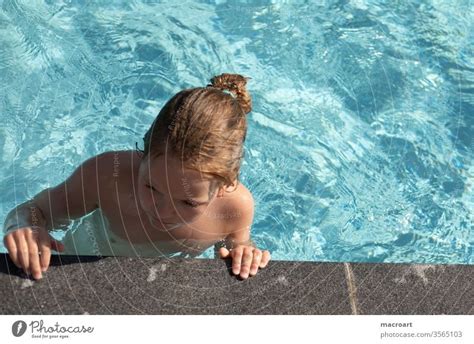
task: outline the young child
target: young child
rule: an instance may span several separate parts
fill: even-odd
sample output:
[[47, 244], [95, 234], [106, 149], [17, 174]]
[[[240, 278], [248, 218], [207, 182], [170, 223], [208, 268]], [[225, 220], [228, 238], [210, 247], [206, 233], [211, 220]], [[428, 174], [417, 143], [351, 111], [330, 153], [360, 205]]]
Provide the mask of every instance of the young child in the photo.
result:
[[257, 273], [258, 268], [264, 268], [270, 259], [270, 252], [258, 250], [250, 239], [250, 227], [253, 221], [254, 203], [250, 192], [238, 179], [247, 129], [246, 114], [251, 111], [251, 99], [246, 87], [247, 78], [237, 74], [224, 74], [211, 78], [211, 85], [183, 90], [172, 97], [164, 106], [144, 137], [144, 150], [106, 152], [84, 161], [65, 182], [42, 191], [30, 200], [14, 208], [6, 217], [4, 243], [13, 262], [36, 279], [40, 279], [49, 266], [51, 251], [67, 252], [76, 242], [69, 232], [69, 239], [62, 243], [50, 236], [49, 232], [99, 209], [104, 229], [92, 225], [93, 236], [102, 237], [97, 254], [129, 255], [133, 250], [139, 255], [167, 255], [179, 252], [196, 256], [213, 245], [221, 258], [232, 257], [232, 272], [244, 279]]

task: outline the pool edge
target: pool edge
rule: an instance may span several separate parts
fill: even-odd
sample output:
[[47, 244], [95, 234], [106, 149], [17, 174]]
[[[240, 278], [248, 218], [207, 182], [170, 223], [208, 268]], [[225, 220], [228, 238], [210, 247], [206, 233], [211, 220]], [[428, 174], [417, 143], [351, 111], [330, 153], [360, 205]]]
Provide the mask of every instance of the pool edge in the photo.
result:
[[233, 276], [230, 270], [230, 261], [219, 259], [148, 258], [64, 256], [53, 256], [51, 266], [40, 281], [34, 281], [26, 276], [13, 265], [6, 254], [1, 254], [0, 265], [0, 284], [1, 314], [286, 314], [323, 315], [342, 314], [474, 314], [474, 265], [449, 265], [309, 262], [272, 261], [255, 276], [245, 280]]

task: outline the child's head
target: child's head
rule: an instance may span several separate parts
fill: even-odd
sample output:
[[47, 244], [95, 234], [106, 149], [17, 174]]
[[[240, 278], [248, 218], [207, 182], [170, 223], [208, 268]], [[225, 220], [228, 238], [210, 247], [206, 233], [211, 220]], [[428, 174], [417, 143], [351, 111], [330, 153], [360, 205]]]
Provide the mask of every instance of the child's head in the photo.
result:
[[[241, 161], [244, 155], [243, 146], [246, 137], [247, 127], [246, 114], [250, 112], [252, 105], [251, 98], [246, 88], [247, 78], [237, 74], [222, 74], [211, 79], [211, 83], [206, 86], [182, 90], [175, 95], [166, 103], [145, 135], [140, 170], [139, 184], [142, 207], [153, 214], [153, 207], [156, 215], [165, 220], [175, 221], [178, 217], [190, 222], [205, 210], [207, 204], [218, 196], [223, 196], [227, 188], [237, 187]], [[186, 206], [186, 199], [199, 200], [204, 202], [200, 210], [196, 207]], [[151, 183], [156, 190], [151, 191], [147, 186]], [[150, 194], [150, 198], [143, 196]]]

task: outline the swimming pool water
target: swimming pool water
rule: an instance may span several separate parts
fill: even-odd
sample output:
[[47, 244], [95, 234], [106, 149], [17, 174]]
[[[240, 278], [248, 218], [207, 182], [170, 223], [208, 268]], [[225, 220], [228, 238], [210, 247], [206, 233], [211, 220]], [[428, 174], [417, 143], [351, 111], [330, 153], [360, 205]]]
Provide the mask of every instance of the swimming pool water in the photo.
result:
[[[84, 159], [108, 150], [133, 149], [166, 101], [180, 89], [206, 85], [210, 77], [224, 72], [239, 73], [252, 78], [247, 85], [254, 101], [240, 179], [254, 194], [256, 206], [252, 236], [260, 247], [270, 250], [275, 260], [444, 263], [472, 264], [474, 240], [473, 222], [474, 82], [474, 8], [470, 1], [381, 2], [377, 1], [306, 2], [294, 5], [277, 1], [250, 2], [239, 6], [223, 1], [162, 2], [154, 4], [137, 1], [4, 1], [0, 1], [0, 145], [2, 165], [0, 172], [0, 220], [17, 204], [66, 178]], [[202, 257], [212, 256], [209, 250]]]

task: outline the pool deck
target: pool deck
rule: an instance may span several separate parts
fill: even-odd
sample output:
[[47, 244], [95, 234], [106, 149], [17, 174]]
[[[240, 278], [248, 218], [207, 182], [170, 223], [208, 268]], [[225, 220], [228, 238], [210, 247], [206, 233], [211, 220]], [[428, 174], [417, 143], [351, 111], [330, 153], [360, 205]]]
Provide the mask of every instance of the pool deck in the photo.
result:
[[53, 256], [51, 266], [40, 281], [35, 281], [26, 276], [11, 262], [6, 254], [0, 254], [0, 314], [302, 314], [306, 315], [357, 314], [474, 314], [474, 265], [434, 265], [347, 263], [327, 263], [272, 261], [255, 276], [245, 280], [233, 276], [230, 270], [230, 261], [219, 259], [136, 258], [118, 257]]

